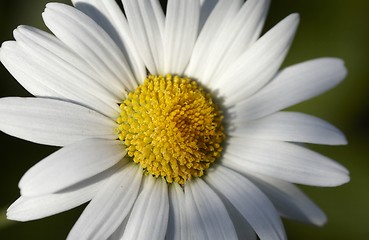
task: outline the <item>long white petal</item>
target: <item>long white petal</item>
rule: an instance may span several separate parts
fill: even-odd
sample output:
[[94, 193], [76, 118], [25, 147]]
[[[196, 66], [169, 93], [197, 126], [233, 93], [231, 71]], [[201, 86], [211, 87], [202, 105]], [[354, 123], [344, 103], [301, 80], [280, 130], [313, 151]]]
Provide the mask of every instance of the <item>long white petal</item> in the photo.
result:
[[283, 226], [278, 214], [270, 201], [259, 189], [243, 176], [231, 170], [221, 166], [217, 166], [213, 171], [209, 171], [205, 178], [206, 182], [210, 184], [215, 189], [231, 202], [231, 203], [250, 224], [261, 239], [265, 240], [269, 239], [273, 240], [280, 239], [286, 239], [286, 237]]
[[262, 175], [254, 175], [252, 181], [265, 193], [272, 202], [282, 216], [292, 219], [321, 226], [325, 223], [327, 219], [323, 211], [313, 202], [300, 190], [294, 185], [290, 183], [274, 178], [269, 177]]
[[189, 239], [188, 220], [186, 216], [185, 199], [185, 195], [183, 189], [180, 185], [174, 183], [169, 186], [169, 198], [170, 202], [169, 217], [166, 239], [171, 240], [184, 240]]
[[229, 25], [222, 25], [222, 29], [219, 29], [219, 34], [217, 38], [213, 40], [214, 44], [209, 56], [209, 60], [203, 70], [204, 73], [201, 79], [203, 83], [211, 85], [216, 80], [217, 76], [221, 76], [223, 72], [224, 72], [252, 45], [259, 36], [265, 21], [266, 16], [270, 1], [268, 0], [248, 0], [238, 12], [236, 16], [232, 16]]
[[30, 197], [22, 196], [9, 207], [7, 211], [7, 218], [12, 220], [21, 221], [27, 221], [44, 218], [55, 214], [69, 210], [82, 204], [92, 199], [105, 183], [107, 178], [118, 169], [114, 167], [91, 178], [70, 187], [62, 191], [56, 193], [43, 195], [36, 197]]
[[349, 181], [348, 171], [343, 166], [332, 160], [317, 153], [300, 146], [293, 144], [284, 142], [261, 140], [242, 138], [229, 138], [226, 150], [222, 164], [231, 168], [237, 171], [243, 172], [247, 174], [250, 171], [281, 179], [289, 182], [317, 186], [335, 186], [340, 185]]
[[118, 97], [116, 97], [103, 86], [99, 83], [98, 76], [92, 68], [82, 59], [75, 54], [66, 46], [58, 40], [55, 36], [34, 28], [25, 26], [20, 26], [14, 32], [14, 36], [17, 41], [6, 42], [2, 46], [0, 53], [0, 57], [2, 62], [18, 81], [25, 88], [31, 93], [37, 96], [58, 98], [65, 99], [79, 103], [94, 109], [108, 116], [116, 116], [119, 110], [115, 103], [118, 102]]
[[128, 23], [117, 3], [115, 0], [72, 0], [75, 7], [86, 14], [102, 27], [116, 43], [124, 54], [135, 76], [137, 81], [141, 83], [146, 77], [146, 71], [145, 66], [139, 55], [132, 38], [132, 35], [129, 28]]
[[40, 98], [27, 98], [9, 97], [0, 99], [0, 130], [10, 135], [34, 142], [47, 145], [62, 146], [85, 139], [90, 138], [117, 139], [116, 135], [114, 131], [116, 127], [116, 123], [110, 119], [92, 110], [79, 105], [57, 100]]
[[[35, 62], [39, 60], [44, 68], [50, 68], [51, 71], [58, 75], [68, 75], [63, 78], [63, 83], [81, 89], [80, 85], [84, 85], [85, 89], [84, 90], [96, 95], [100, 98], [102, 98], [106, 101], [111, 100], [115, 101], [120, 98], [115, 98], [103, 85], [99, 83], [98, 75], [92, 67], [68, 47], [53, 35], [33, 27], [27, 26], [19, 26], [13, 33], [16, 40], [19, 45], [22, 46], [22, 51], [25, 51], [26, 55], [31, 55]], [[67, 76], [73, 78], [68, 80]], [[63, 74], [63, 70], [68, 72]]]
[[305, 114], [293, 112], [277, 112], [277, 113], [252, 121], [247, 121], [237, 122], [237, 117], [232, 121], [233, 125], [233, 129], [229, 133], [230, 136], [244, 137], [270, 140], [274, 140], [294, 142], [302, 142], [319, 144], [338, 145], [348, 144], [347, 143], [346, 139], [342, 132], [327, 122], [318, 118]]
[[260, 91], [248, 99], [239, 103], [235, 107], [235, 114], [238, 119], [250, 120], [260, 118], [306, 100], [314, 97], [332, 88], [342, 81], [346, 75], [347, 71], [342, 60], [333, 58], [322, 58], [308, 61], [288, 67], [277, 74], [273, 81]]
[[163, 43], [165, 19], [164, 14], [158, 0], [122, 0], [129, 25], [136, 48], [139, 52], [143, 61], [151, 74], [162, 74], [164, 67], [164, 47]]
[[208, 230], [206, 227], [205, 223], [202, 219], [200, 213], [200, 211], [196, 205], [194, 198], [190, 192], [186, 192], [184, 196], [185, 196], [185, 211], [187, 220], [187, 224], [188, 234], [187, 239], [209, 239], [208, 234]]
[[56, 192], [81, 181], [89, 178], [111, 167], [123, 159], [126, 153], [123, 144], [119, 141], [115, 140], [93, 139], [87, 139], [82, 141], [68, 145], [50, 155], [29, 169], [21, 179], [19, 185], [22, 195], [29, 196], [37, 196]]
[[127, 217], [126, 215], [126, 218], [122, 221], [120, 225], [113, 233], [108, 239], [109, 240], [121, 240], [122, 237], [124, 233], [129, 217], [130, 214], [129, 213]]
[[200, 32], [201, 30], [208, 18], [211, 13], [212, 12], [219, 1], [220, 0], [200, 0], [201, 9], [200, 14], [199, 28]]
[[256, 234], [254, 230], [247, 221], [231, 203], [221, 194], [219, 194], [219, 196], [222, 200], [231, 218], [238, 237], [238, 239], [256, 240], [258, 239]]
[[168, 0], [167, 11], [165, 23], [164, 52], [164, 73], [178, 74], [182, 75], [187, 65], [192, 54], [193, 48], [197, 37], [200, 12], [200, 5], [199, 0]]
[[114, 232], [129, 213], [137, 197], [140, 187], [142, 175], [142, 169], [132, 164], [128, 164], [114, 175], [109, 178], [104, 188], [99, 191], [86, 208], [72, 229], [68, 236], [68, 239], [75, 239], [79, 240], [86, 239], [90, 240], [95, 239], [106, 239]]
[[145, 176], [146, 181], [141, 192], [138, 197], [135, 203], [130, 216], [122, 239], [125, 240], [125, 239], [129, 240], [133, 239], [137, 240], [156, 239], [164, 239], [167, 229], [169, 210], [168, 187], [166, 181], [163, 179], [157, 179], [150, 176]]
[[[189, 226], [193, 232], [193, 239], [203, 239], [206, 235], [206, 239], [237, 239], [237, 235], [229, 215], [224, 205], [219, 197], [204, 181], [199, 178], [196, 178], [185, 184], [185, 196], [187, 217], [190, 224]], [[203, 232], [204, 236], [200, 235], [196, 235], [200, 232]], [[197, 212], [196, 216], [192, 215], [193, 212]], [[197, 223], [201, 221], [201, 225]]]
[[35, 96], [50, 97], [56, 97], [63, 98], [60, 94], [45, 84], [44, 79], [48, 79], [43, 72], [40, 72], [36, 65], [32, 64], [29, 56], [24, 56], [26, 55], [19, 51], [19, 45], [14, 41], [7, 41], [2, 44], [0, 50], [0, 58], [1, 62], [18, 82], [29, 92]]
[[59, 40], [55, 36], [32, 27], [24, 26], [20, 26], [14, 32], [14, 36], [17, 41], [10, 41], [3, 43], [0, 52], [0, 59], [4, 65], [9, 71], [25, 89], [34, 95], [45, 97], [63, 98], [78, 102], [92, 107], [102, 112], [112, 111], [114, 107], [112, 103], [117, 102], [117, 98], [103, 86], [99, 83], [96, 72], [82, 59], [73, 52]]
[[67, 5], [56, 3], [48, 3], [42, 16], [46, 25], [54, 34], [92, 66], [100, 75], [102, 80], [102, 84], [109, 84], [109, 90], [114, 92], [116, 95], [124, 97], [127, 90], [133, 91], [137, 84], [125, 58], [119, 48], [106, 32], [90, 18], [75, 8]]
[[199, 80], [202, 81], [204, 74], [204, 70], [211, 60], [210, 57], [211, 52], [214, 50], [214, 46], [220, 36], [221, 32], [220, 30], [229, 27], [230, 23], [242, 5], [243, 0], [235, 0], [233, 1], [221, 1], [217, 4], [207, 20], [200, 33], [196, 41], [191, 58], [189, 64], [186, 69], [185, 74], [186, 75]]
[[[82, 89], [80, 84], [68, 84], [69, 80], [65, 81], [68, 77], [68, 70], [63, 69], [61, 73], [60, 65], [52, 64], [52, 68], [47, 68], [51, 62], [44, 64], [44, 62], [48, 59], [44, 57], [39, 60], [38, 56], [34, 56], [28, 53], [24, 48], [20, 46], [18, 42], [11, 41], [3, 43], [0, 52], [0, 57], [3, 64], [24, 88], [35, 96], [53, 98], [75, 102], [96, 110], [108, 116], [114, 117], [119, 114], [119, 108], [115, 107], [116, 104], [109, 104], [97, 97], [102, 91], [91, 84], [91, 87], [86, 87], [86, 89]], [[50, 70], [56, 68], [56, 73]], [[93, 95], [96, 90], [97, 94]], [[72, 80], [77, 80], [73, 78]]]
[[223, 73], [212, 85], [212, 90], [219, 90], [220, 94], [225, 98], [225, 104], [229, 106], [242, 100], [253, 94], [261, 88], [272, 79], [272, 77], [276, 74], [286, 55], [292, 42], [294, 36], [299, 22], [299, 14], [291, 14], [266, 33], [259, 39], [229, 67]]

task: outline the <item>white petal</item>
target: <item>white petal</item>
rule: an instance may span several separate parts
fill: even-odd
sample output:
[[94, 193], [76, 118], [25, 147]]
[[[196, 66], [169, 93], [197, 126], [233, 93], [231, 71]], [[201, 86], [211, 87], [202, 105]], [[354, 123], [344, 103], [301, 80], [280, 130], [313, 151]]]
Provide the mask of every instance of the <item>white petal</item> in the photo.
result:
[[222, 25], [222, 28], [218, 30], [220, 35], [214, 40], [213, 48], [210, 52], [209, 57], [209, 62], [203, 69], [204, 73], [200, 80], [205, 84], [211, 84], [219, 76], [229, 68], [255, 41], [259, 36], [265, 21], [266, 16], [270, 1], [268, 0], [248, 0], [242, 7], [234, 17], [233, 15], [228, 25]]
[[140, 187], [142, 175], [142, 169], [132, 164], [128, 164], [114, 175], [109, 178], [104, 188], [99, 191], [86, 208], [78, 220], [69, 234], [67, 239], [76, 239], [80, 240], [85, 239], [106, 239], [114, 232], [129, 213], [137, 197]]
[[225, 104], [229, 106], [239, 101], [244, 99], [253, 94], [269, 82], [276, 73], [283, 61], [289, 49], [296, 31], [299, 20], [298, 14], [291, 14], [264, 35], [244, 53], [230, 66], [222, 74], [219, 78], [214, 81], [211, 86], [213, 90], [219, 90], [220, 94], [225, 97]]
[[173, 182], [169, 187], [169, 198], [170, 202], [169, 213], [169, 218], [166, 239], [171, 240], [186, 240], [189, 238], [188, 227], [188, 221], [186, 217], [185, 198], [184, 192], [181, 186]]
[[59, 97], [61, 98], [60, 94], [55, 91], [45, 84], [43, 80], [47, 79], [44, 72], [43, 72], [33, 64], [32, 65], [30, 56], [26, 56], [23, 52], [19, 51], [19, 45], [14, 41], [8, 41], [3, 43], [0, 49], [0, 59], [2, 63], [12, 75], [27, 91], [36, 96], [51, 97]]
[[30, 197], [22, 196], [10, 206], [7, 212], [7, 218], [12, 220], [21, 221], [27, 221], [44, 218], [62, 212], [69, 210], [82, 204], [92, 199], [105, 183], [107, 178], [117, 170], [117, 168], [112, 168], [91, 178], [70, 187], [62, 191], [56, 193], [44, 195], [36, 197]]
[[126, 153], [123, 145], [120, 141], [99, 139], [87, 139], [82, 141], [68, 145], [50, 155], [35, 165], [27, 171], [20, 181], [19, 185], [22, 195], [29, 196], [36, 196], [44, 194], [53, 193], [93, 176], [111, 167], [122, 160]]
[[37, 96], [59, 98], [80, 103], [96, 110], [108, 116], [115, 116], [119, 110], [115, 103], [118, 99], [95, 79], [97, 75], [92, 68], [87, 65], [84, 61], [72, 52], [56, 38], [52, 35], [30, 27], [22, 26], [13, 31], [17, 42], [7, 42], [3, 44], [0, 53], [1, 60], [7, 68], [28, 91]]
[[200, 7], [199, 0], [168, 0], [167, 11], [165, 23], [164, 52], [164, 73], [168, 73], [182, 75], [187, 65], [192, 54], [192, 51], [197, 37], [200, 12]]
[[133, 41], [131, 33], [127, 21], [118, 5], [116, 1], [112, 0], [106, 0], [102, 1], [98, 0], [71, 0], [76, 8], [83, 12], [91, 18], [104, 29], [120, 48], [124, 54], [138, 82], [142, 82], [146, 77], [146, 71], [145, 66], [138, 53]]
[[340, 185], [349, 181], [348, 171], [344, 167], [328, 158], [305, 148], [294, 144], [284, 142], [261, 140], [246, 138], [229, 138], [228, 144], [224, 158], [223, 165], [230, 167], [237, 171], [243, 172], [247, 174], [250, 171], [284, 180], [289, 182], [317, 186], [335, 186]]
[[243, 0], [235, 0], [233, 1], [221, 1], [217, 4], [207, 20], [198, 37], [196, 41], [190, 61], [188, 67], [186, 68], [185, 75], [186, 75], [199, 80], [201, 82], [204, 74], [204, 68], [213, 60], [210, 57], [211, 52], [214, 51], [214, 46], [219, 37], [222, 32], [219, 30], [229, 27], [230, 22], [233, 20], [234, 16], [242, 5]]
[[224, 205], [221, 200], [217, 195], [204, 181], [199, 178], [197, 178], [185, 184], [185, 191], [186, 211], [190, 229], [193, 231], [193, 239], [237, 239], [237, 235], [229, 215]]
[[122, 237], [124, 233], [129, 217], [130, 214], [128, 214], [128, 216], [122, 221], [120, 225], [108, 239], [109, 240], [121, 240]]
[[209, 184], [231, 202], [231, 203], [250, 224], [261, 239], [269, 239], [273, 240], [280, 239], [286, 239], [286, 238], [283, 226], [278, 214], [272, 204], [266, 196], [246, 178], [231, 170], [221, 166], [217, 166], [213, 171], [209, 171], [205, 179]]
[[205, 223], [202, 219], [200, 214], [200, 210], [196, 205], [196, 203], [192, 194], [186, 192], [185, 195], [185, 209], [187, 224], [188, 234], [187, 239], [210, 239], [207, 232], [212, 230], [206, 229]]
[[342, 60], [333, 58], [322, 58], [304, 62], [287, 68], [278, 73], [274, 80], [259, 92], [242, 102], [238, 103], [235, 107], [235, 112], [237, 119], [251, 120], [259, 118], [314, 97], [332, 88], [342, 81], [346, 75], [347, 71]]
[[41, 98], [27, 98], [9, 97], [0, 99], [0, 130], [10, 135], [37, 143], [57, 146], [61, 146], [85, 139], [90, 138], [117, 139], [114, 130], [117, 126], [115, 122], [100, 114], [94, 111], [79, 105], [74, 104], [57, 100]]
[[258, 178], [253, 177], [252, 180], [268, 197], [272, 201], [274, 205], [282, 216], [296, 220], [321, 226], [327, 221], [326, 217], [324, 213], [318, 206], [314, 203], [300, 190], [296, 186], [292, 184], [278, 179], [265, 176], [261, 175], [254, 175]]
[[164, 64], [164, 49], [163, 42], [165, 19], [164, 14], [158, 0], [122, 0], [129, 25], [136, 48], [139, 52], [143, 61], [151, 74], [163, 74]]
[[215, 7], [219, 0], [200, 0], [201, 9], [200, 16], [199, 26], [199, 30], [201, 30], [208, 18], [211, 13]]
[[[43, 31], [29, 26], [19, 26], [13, 33], [18, 44], [23, 47], [23, 51], [30, 55], [38, 61], [42, 61], [42, 64], [48, 64], [43, 66], [51, 69], [57, 74], [63, 74], [62, 69], [68, 72], [69, 76], [74, 79], [73, 81], [69, 79], [64, 79], [64, 83], [70, 85], [76, 85], [76, 87], [81, 88], [78, 84], [91, 85], [93, 86], [85, 86], [85, 91], [94, 91], [93, 94], [97, 94], [98, 98], [103, 98], [107, 100], [117, 100], [118, 98], [113, 97], [111, 92], [108, 92], [103, 85], [99, 84], [97, 73], [80, 57], [52, 34]], [[79, 79], [77, 82], [75, 79]], [[93, 89], [97, 87], [97, 90]]]
[[34, 95], [39, 96], [69, 99], [93, 107], [101, 112], [112, 112], [114, 109], [113, 105], [108, 105], [115, 99], [112, 93], [108, 91], [95, 79], [97, 75], [91, 67], [82, 59], [76, 55], [66, 46], [52, 35], [37, 29], [26, 26], [20, 26], [13, 33], [18, 42], [10, 41], [3, 43], [0, 53], [0, 59], [4, 65], [9, 71], [25, 89]]
[[219, 196], [222, 200], [231, 218], [238, 237], [238, 239], [256, 240], [258, 239], [256, 234], [254, 230], [247, 221], [238, 211], [223, 195], [219, 194]]
[[137, 240], [156, 239], [164, 239], [167, 229], [169, 210], [168, 187], [166, 181], [163, 179], [157, 179], [150, 176], [145, 177], [146, 182], [143, 187], [142, 191], [139, 195], [135, 203], [130, 216], [122, 239], [125, 240], [125, 239], [129, 240], [133, 239]]
[[257, 120], [249, 121], [237, 122], [237, 118], [232, 121], [233, 127], [229, 134], [231, 136], [245, 137], [270, 140], [276, 140], [294, 142], [301, 142], [334, 145], [339, 145], [348, 144], [342, 132], [327, 122], [318, 118], [305, 114], [293, 112], [278, 112], [276, 113]]
[[127, 62], [119, 48], [106, 32], [90, 18], [73, 7], [67, 5], [56, 3], [48, 3], [42, 16], [47, 27], [60, 39], [93, 67], [100, 76], [102, 80], [101, 85], [109, 84], [109, 90], [114, 92], [118, 96], [124, 96], [126, 90], [133, 90], [137, 84], [129, 67]]

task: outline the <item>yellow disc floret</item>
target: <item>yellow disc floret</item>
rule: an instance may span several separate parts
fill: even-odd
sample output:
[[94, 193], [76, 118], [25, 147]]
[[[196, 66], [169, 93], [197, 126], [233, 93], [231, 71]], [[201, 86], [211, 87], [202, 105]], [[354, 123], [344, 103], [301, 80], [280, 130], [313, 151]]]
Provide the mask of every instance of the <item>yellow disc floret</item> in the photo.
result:
[[189, 79], [171, 75], [161, 76], [149, 75], [142, 85], [138, 86], [134, 92], [129, 93], [127, 98], [120, 106], [121, 111], [120, 116], [117, 120], [119, 126], [117, 130], [120, 139], [126, 146], [128, 155], [132, 158], [134, 162], [139, 163], [146, 172], [156, 177], [164, 177], [168, 183], [176, 182], [183, 185], [191, 177], [201, 177], [206, 169], [219, 157], [222, 150], [222, 143], [225, 137], [222, 121], [223, 116], [209, 94], [194, 81]]

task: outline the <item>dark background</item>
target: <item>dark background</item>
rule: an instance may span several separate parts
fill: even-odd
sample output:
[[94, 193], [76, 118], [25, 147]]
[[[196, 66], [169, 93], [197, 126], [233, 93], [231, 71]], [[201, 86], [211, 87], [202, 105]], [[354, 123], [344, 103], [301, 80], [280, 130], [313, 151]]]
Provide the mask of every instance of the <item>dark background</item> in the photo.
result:
[[[336, 88], [319, 97], [293, 107], [292, 110], [308, 113], [322, 118], [332, 123], [345, 132], [349, 142], [348, 146], [333, 147], [327, 146], [313, 146], [314, 149], [336, 160], [346, 166], [351, 172], [351, 182], [343, 186], [334, 188], [301, 187], [325, 211], [328, 217], [328, 223], [323, 227], [316, 227], [296, 222], [285, 220], [285, 226], [289, 239], [309, 240], [338, 239], [369, 239], [369, 193], [368, 189], [369, 177], [368, 147], [369, 143], [369, 69], [368, 65], [369, 41], [369, 13], [369, 1], [363, 0], [348, 1], [344, 0], [307, 0], [303, 1], [279, 0], [272, 3], [266, 29], [268, 29], [290, 13], [297, 12], [301, 13], [301, 22], [294, 43], [284, 64], [286, 66], [313, 58], [328, 56], [338, 57], [344, 59], [349, 72], [348, 76], [344, 82]], [[8, 206], [19, 196], [18, 181], [26, 170], [56, 149], [31, 143], [8, 136], [0, 132], [1, 165], [0, 170], [0, 239], [65, 239], [70, 229], [82, 211], [83, 206], [61, 214], [44, 219], [25, 223], [19, 223], [6, 220], [5, 213]], [[44, 29], [41, 14], [47, 1], [43, 0], [0, 0], [0, 42], [12, 39], [12, 30], [22, 23]], [[4, 67], [0, 66], [0, 97], [11, 96], [30, 96], [27, 92], [14, 80]], [[60, 2], [70, 3], [65, 0]]]

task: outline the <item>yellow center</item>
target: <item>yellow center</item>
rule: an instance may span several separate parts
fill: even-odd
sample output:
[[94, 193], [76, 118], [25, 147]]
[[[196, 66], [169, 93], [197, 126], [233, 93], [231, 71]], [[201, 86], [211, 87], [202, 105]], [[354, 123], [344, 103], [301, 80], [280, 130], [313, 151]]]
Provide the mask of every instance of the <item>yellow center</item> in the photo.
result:
[[120, 116], [117, 120], [119, 126], [117, 130], [120, 139], [126, 146], [128, 154], [135, 162], [140, 164], [145, 171], [156, 177], [164, 177], [168, 183], [176, 182], [183, 185], [191, 177], [201, 177], [206, 169], [219, 157], [222, 150], [222, 143], [225, 137], [222, 121], [223, 116], [212, 100], [211, 96], [198, 86], [196, 82], [189, 79], [171, 75], [161, 76], [150, 75], [146, 78], [144, 83], [131, 92], [126, 99], [120, 106], [121, 111]]

